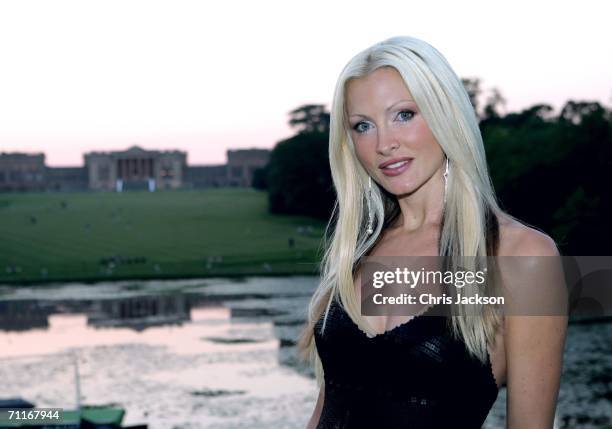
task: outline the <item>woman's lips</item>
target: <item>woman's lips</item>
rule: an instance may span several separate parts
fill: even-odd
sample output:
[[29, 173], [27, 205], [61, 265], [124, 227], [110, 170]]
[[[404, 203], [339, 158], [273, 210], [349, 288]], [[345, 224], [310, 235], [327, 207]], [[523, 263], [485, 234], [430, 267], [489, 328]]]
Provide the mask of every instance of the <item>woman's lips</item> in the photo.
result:
[[389, 165], [380, 169], [384, 174], [388, 176], [396, 176], [401, 174], [409, 168], [413, 160], [413, 159], [406, 160], [400, 161], [394, 164]]

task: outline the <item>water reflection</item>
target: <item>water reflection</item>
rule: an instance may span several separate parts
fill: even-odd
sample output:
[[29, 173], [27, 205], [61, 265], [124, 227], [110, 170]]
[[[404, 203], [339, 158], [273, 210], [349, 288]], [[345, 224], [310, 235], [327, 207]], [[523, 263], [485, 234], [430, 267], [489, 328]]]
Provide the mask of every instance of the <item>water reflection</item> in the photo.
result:
[[[21, 396], [41, 406], [73, 407], [76, 402], [72, 357], [76, 357], [80, 369], [82, 401], [94, 404], [115, 403], [127, 408], [126, 425], [147, 421], [152, 429], [183, 428], [303, 428], [314, 406], [317, 393], [311, 370], [298, 363], [295, 352], [295, 341], [306, 315], [308, 301], [316, 285], [315, 277], [291, 277], [287, 278], [250, 278], [237, 281], [222, 279], [55, 285], [44, 287], [0, 287], [0, 397]], [[564, 360], [564, 370], [559, 398], [559, 427], [602, 428], [612, 418], [612, 379], [612, 324], [570, 325]], [[505, 427], [505, 392], [503, 388], [484, 428]]]
[[22, 301], [0, 301], [0, 330], [11, 331], [25, 331], [38, 328], [46, 328], [48, 325], [48, 316], [54, 312], [53, 308], [45, 305], [37, 300], [24, 300]]
[[305, 306], [315, 284], [314, 278], [305, 277], [271, 281], [256, 279], [234, 282], [224, 280], [188, 282], [110, 283], [94, 285], [60, 285], [42, 288], [0, 288], [2, 293], [0, 327], [0, 377], [3, 381], [1, 397], [22, 396], [40, 406], [73, 407], [76, 401], [70, 353], [75, 355], [80, 368], [82, 400], [87, 403], [119, 403], [127, 409], [125, 424], [147, 421], [151, 428], [301, 427], [315, 400], [315, 382], [295, 360], [293, 342], [305, 316]]

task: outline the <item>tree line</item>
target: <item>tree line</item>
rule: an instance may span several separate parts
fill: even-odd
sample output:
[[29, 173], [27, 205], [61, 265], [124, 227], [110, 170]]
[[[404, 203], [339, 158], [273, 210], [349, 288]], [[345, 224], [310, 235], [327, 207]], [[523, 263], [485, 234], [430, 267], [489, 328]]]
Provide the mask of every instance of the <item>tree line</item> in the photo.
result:
[[[516, 217], [548, 233], [555, 239], [563, 253], [569, 255], [606, 255], [610, 253], [612, 208], [610, 193], [612, 162], [612, 111], [595, 101], [568, 101], [557, 114], [549, 104], [537, 104], [517, 112], [502, 112], [506, 101], [496, 88], [486, 94], [481, 89], [479, 79], [463, 79], [464, 83], [478, 117], [494, 187], [502, 208]], [[268, 190], [269, 209], [272, 213], [305, 215], [323, 219], [329, 219], [335, 199], [328, 158], [329, 114], [323, 105], [308, 104], [289, 112], [289, 123], [295, 130], [295, 135], [276, 144], [266, 167], [257, 171], [254, 178], [254, 187]]]

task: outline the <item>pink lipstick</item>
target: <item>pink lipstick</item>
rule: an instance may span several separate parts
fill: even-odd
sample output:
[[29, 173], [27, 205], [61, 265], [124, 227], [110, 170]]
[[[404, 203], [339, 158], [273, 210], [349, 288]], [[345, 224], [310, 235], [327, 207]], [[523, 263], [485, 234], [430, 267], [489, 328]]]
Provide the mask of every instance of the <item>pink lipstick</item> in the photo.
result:
[[379, 167], [385, 175], [390, 176], [396, 176], [401, 174], [407, 170], [410, 166], [414, 158], [405, 157], [403, 158], [398, 158], [387, 161], [379, 165]]

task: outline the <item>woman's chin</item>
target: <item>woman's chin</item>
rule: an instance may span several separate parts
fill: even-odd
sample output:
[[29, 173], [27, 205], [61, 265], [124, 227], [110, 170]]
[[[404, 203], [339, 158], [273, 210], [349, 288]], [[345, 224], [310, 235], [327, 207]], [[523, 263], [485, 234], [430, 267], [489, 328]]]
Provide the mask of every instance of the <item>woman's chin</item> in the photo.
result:
[[390, 186], [384, 188], [391, 194], [399, 198], [400, 197], [411, 194], [413, 191], [414, 193], [414, 187], [410, 186]]

